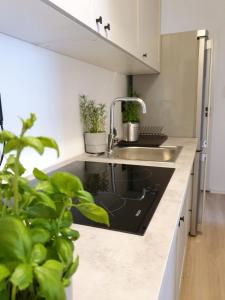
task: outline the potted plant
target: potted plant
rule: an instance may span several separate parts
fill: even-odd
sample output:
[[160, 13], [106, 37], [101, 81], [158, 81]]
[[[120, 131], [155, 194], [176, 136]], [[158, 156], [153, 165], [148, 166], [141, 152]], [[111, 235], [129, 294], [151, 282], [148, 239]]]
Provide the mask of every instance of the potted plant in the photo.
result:
[[86, 95], [80, 95], [80, 111], [81, 119], [83, 124], [85, 147], [86, 152], [91, 153], [100, 153], [105, 152], [106, 146], [106, 138], [105, 125], [106, 113], [105, 104], [96, 104], [94, 100], [89, 100]]
[[[140, 107], [139, 103], [135, 102], [124, 102], [122, 106], [122, 111], [123, 131], [123, 140], [131, 142], [133, 141], [137, 141], [139, 136], [139, 131], [140, 125], [139, 127], [140, 121]], [[127, 96], [132, 97], [138, 97], [138, 95], [134, 92], [132, 92]]]
[[[84, 216], [94, 221], [109, 224], [108, 216], [105, 210], [95, 204], [91, 195], [84, 190], [80, 179], [69, 173], [56, 172], [49, 176], [36, 168], [32, 172], [37, 181], [31, 184], [23, 175], [25, 170], [20, 161], [21, 152], [27, 147], [31, 147], [42, 155], [46, 147], [55, 149], [59, 155], [58, 145], [52, 138], [26, 136], [27, 131], [33, 126], [36, 119], [33, 113], [29, 118], [22, 121], [22, 130], [18, 136], [8, 131], [1, 131], [0, 136], [0, 143], [5, 143], [4, 152], [8, 157], [6, 162], [0, 173], [0, 296], [0, 300], [65, 300], [65, 287], [69, 286], [71, 277], [77, 269], [79, 260], [77, 255], [74, 259], [74, 243], [79, 237], [79, 232], [70, 228], [73, 221], [70, 210], [72, 206], [76, 207]], [[73, 204], [72, 197], [78, 199]]]

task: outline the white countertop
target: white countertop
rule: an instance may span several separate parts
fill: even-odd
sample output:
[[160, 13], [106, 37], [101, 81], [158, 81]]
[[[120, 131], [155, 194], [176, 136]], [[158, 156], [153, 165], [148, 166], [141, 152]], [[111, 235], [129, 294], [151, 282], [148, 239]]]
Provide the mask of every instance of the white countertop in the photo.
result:
[[[112, 162], [164, 167], [174, 167], [175, 171], [148, 227], [144, 236], [123, 233], [75, 224], [74, 228], [80, 232], [81, 238], [75, 243], [77, 252], [80, 257], [80, 265], [73, 279], [73, 299], [82, 300], [157, 300], [159, 295], [161, 285], [167, 261], [170, 248], [176, 228], [180, 212], [185, 195], [197, 145], [197, 139], [191, 138], [169, 138], [163, 145], [171, 145], [184, 146], [175, 163], [144, 162], [127, 160], [114, 160]], [[94, 157], [88, 154], [83, 154], [72, 160], [83, 160], [105, 162], [110, 160], [106, 158]]]

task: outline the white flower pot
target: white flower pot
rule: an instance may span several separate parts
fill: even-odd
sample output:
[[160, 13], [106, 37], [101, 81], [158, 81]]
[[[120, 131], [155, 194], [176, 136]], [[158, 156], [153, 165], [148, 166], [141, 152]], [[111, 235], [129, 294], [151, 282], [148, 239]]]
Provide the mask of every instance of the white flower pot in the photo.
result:
[[104, 132], [100, 133], [86, 133], [84, 134], [85, 146], [85, 151], [88, 153], [102, 153], [106, 151], [106, 133]]

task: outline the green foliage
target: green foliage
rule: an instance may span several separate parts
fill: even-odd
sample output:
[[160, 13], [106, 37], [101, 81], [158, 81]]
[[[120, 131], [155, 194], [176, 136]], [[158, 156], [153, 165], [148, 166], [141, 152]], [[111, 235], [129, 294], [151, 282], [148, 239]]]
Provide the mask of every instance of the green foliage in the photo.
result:
[[[140, 107], [139, 103], [129, 101], [131, 102], [123, 102], [122, 107], [122, 119], [123, 123], [130, 122], [140, 122]], [[138, 97], [138, 95], [137, 93], [132, 91], [132, 89], [129, 89], [128, 94], [129, 97]]]
[[[64, 288], [70, 284], [71, 276], [76, 272], [79, 262], [78, 256], [74, 258], [74, 243], [79, 237], [79, 233], [70, 227], [73, 221], [70, 207], [74, 206], [85, 216], [99, 223], [109, 224], [108, 216], [105, 210], [95, 204], [91, 195], [85, 191], [79, 178], [68, 173], [55, 172], [51, 177], [34, 167], [33, 174], [36, 179], [35, 185], [31, 185], [23, 176], [25, 169], [20, 161], [20, 155], [25, 148], [30, 147], [40, 154], [44, 153], [45, 148], [52, 148], [59, 154], [58, 144], [52, 139], [45, 137], [33, 137], [24, 135], [32, 127], [36, 119], [35, 115], [31, 113], [30, 118], [22, 121], [21, 133], [17, 136], [9, 131], [0, 132], [0, 143], [6, 143], [5, 151], [8, 155], [7, 161], [0, 172], [0, 293], [0, 299], [7, 300], [24, 300], [28, 299], [43, 300], [65, 300]], [[74, 196], [77, 200], [75, 205], [72, 201]]]
[[81, 119], [83, 123], [83, 126], [84, 132], [95, 133], [105, 132], [105, 125], [106, 113], [105, 104], [96, 104], [94, 100], [88, 100], [88, 98], [86, 95], [82, 95], [81, 97], [80, 95], [80, 111]]
[[125, 102], [123, 106], [122, 117], [124, 123], [129, 122], [139, 122], [140, 120], [140, 108], [138, 103], [136, 102]]

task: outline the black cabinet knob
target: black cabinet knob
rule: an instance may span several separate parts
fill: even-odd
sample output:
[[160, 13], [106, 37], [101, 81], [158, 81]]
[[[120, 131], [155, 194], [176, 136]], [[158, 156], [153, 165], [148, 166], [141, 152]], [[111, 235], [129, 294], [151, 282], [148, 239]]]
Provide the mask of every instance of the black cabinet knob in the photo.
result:
[[147, 53], [144, 53], [142, 56], [146, 58], [148, 55]]
[[178, 224], [179, 228], [182, 220], [184, 223], [184, 216], [180, 217], [180, 219]]
[[96, 23], [98, 23], [102, 24], [102, 20], [103, 22], [102, 17], [101, 15], [100, 17], [96, 19]]
[[110, 32], [111, 26], [110, 28], [110, 23], [108, 23], [108, 24], [104, 26], [105, 31], [106, 30], [109, 30]]

